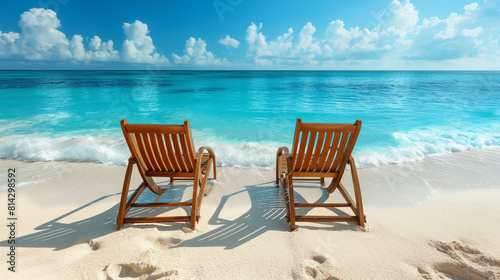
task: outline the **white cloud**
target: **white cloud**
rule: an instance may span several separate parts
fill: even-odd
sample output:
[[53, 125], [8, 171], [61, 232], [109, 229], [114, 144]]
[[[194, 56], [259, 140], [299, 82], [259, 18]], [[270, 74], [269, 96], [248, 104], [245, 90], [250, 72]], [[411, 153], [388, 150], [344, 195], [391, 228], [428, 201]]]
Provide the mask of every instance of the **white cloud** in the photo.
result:
[[457, 33], [456, 26], [457, 25], [465, 20], [467, 18], [464, 16], [462, 16], [455, 13], [451, 13], [448, 18], [442, 21], [440, 21], [446, 23], [446, 28], [443, 30], [437, 33], [434, 37], [436, 39], [449, 39], [455, 37]]
[[259, 30], [263, 27], [261, 22], [258, 27], [252, 22], [250, 26], [247, 29], [246, 39], [249, 46], [247, 53], [247, 57], [251, 59], [255, 63], [259, 65], [266, 65], [270, 66], [275, 64], [270, 60], [288, 60], [292, 58], [292, 39], [293, 29], [289, 28], [287, 32], [277, 37], [275, 41], [266, 42], [266, 37]]
[[464, 6], [465, 14], [466, 17], [470, 17], [474, 12], [478, 10], [478, 6], [480, 6], [475, 2], [472, 3]]
[[18, 33], [13, 32], [3, 33], [0, 31], [0, 57], [7, 57], [16, 53], [17, 53], [17, 50], [15, 42], [20, 38], [20, 34]]
[[226, 37], [218, 41], [219, 43], [228, 47], [238, 48], [238, 47], [240, 44], [241, 43], [237, 40], [233, 38], [232, 38], [228, 35], [226, 35]]
[[350, 32], [344, 28], [344, 22], [338, 19], [337, 20], [330, 22], [325, 32], [325, 38], [329, 46], [338, 53], [342, 53], [349, 48], [349, 44], [352, 39], [351, 32]]
[[81, 61], [114, 61], [118, 60], [119, 56], [118, 51], [113, 49], [113, 42], [110, 40], [106, 42], [102, 42], [102, 41], [98, 36], [94, 36], [90, 41], [88, 45], [89, 45], [90, 50], [86, 51], [83, 42], [83, 37], [80, 35], [74, 35], [70, 43], [70, 49], [73, 55], [73, 59]]
[[401, 2], [397, 0], [393, 0], [389, 6], [384, 12], [379, 20], [379, 28], [382, 32], [386, 32], [400, 39], [400, 42], [404, 44], [409, 44], [405, 40], [408, 34], [413, 31], [417, 24], [419, 20], [418, 14], [418, 10], [407, 0], [402, 0]]
[[22, 32], [17, 45], [19, 53], [28, 59], [38, 60], [43, 59], [70, 59], [72, 55], [68, 48], [69, 44], [65, 34], [57, 29], [61, 26], [60, 21], [54, 11], [41, 8], [33, 8], [28, 11], [23, 13], [19, 22]]
[[482, 50], [492, 53], [490, 40], [485, 38], [486, 26], [481, 24], [479, 14], [484, 12], [483, 7], [475, 2], [465, 6], [462, 14], [452, 13], [446, 18], [430, 17], [419, 21], [419, 12], [409, 0], [393, 0], [370, 29], [356, 26], [348, 28], [341, 19], [332, 20], [324, 32], [324, 38], [317, 37], [318, 32], [312, 23], [307, 23], [295, 37], [291, 27], [286, 33], [272, 41], [262, 33], [262, 23], [258, 26], [253, 23], [247, 28], [246, 40], [248, 44], [247, 58], [255, 64], [266, 65], [330, 65], [339, 61], [388, 60], [423, 60], [454, 59], [484, 55]]
[[489, 52], [484, 46], [486, 42], [480, 37], [484, 32], [483, 27], [479, 26], [481, 20], [478, 15], [481, 8], [476, 2], [465, 6], [462, 14], [452, 13], [445, 19], [440, 19], [437, 17], [431, 17], [423, 20], [422, 25], [418, 26], [418, 31], [413, 38], [414, 43], [409, 50], [404, 55], [405, 59], [434, 61], [443, 60], [448, 60], [482, 56]]
[[424, 22], [423, 28], [427, 28], [441, 24], [446, 24], [445, 28], [434, 35], [434, 39], [440, 39], [444, 40], [453, 38], [460, 34], [464, 36], [471, 37], [476, 37], [475, 35], [479, 36], [478, 32], [481, 33], [483, 28], [479, 29], [475, 28], [473, 32], [472, 29], [466, 29], [460, 30], [459, 26], [466, 24], [475, 20], [479, 6], [476, 2], [469, 4], [464, 6], [464, 14], [460, 15], [456, 13], [451, 13], [447, 19], [441, 20], [437, 17], [432, 17], [429, 19], [425, 19]]
[[126, 39], [123, 43], [122, 55], [125, 61], [142, 63], [165, 64], [169, 63], [168, 59], [164, 56], [157, 53], [151, 37], [147, 35], [149, 32], [147, 24], [143, 23], [137, 19], [134, 23], [124, 23], [123, 28], [126, 38]]
[[308, 53], [310, 58], [312, 58], [316, 55], [321, 53], [320, 47], [320, 43], [316, 41], [313, 37], [313, 36], [316, 31], [316, 29], [309, 21], [301, 30], [298, 37], [297, 45], [297, 49], [303, 52], [304, 53]]
[[309, 22], [304, 25], [296, 38], [293, 38], [293, 29], [289, 28], [288, 32], [273, 41], [267, 41], [265, 36], [261, 33], [262, 23], [258, 26], [253, 23], [247, 28], [247, 42], [249, 46], [247, 57], [257, 64], [266, 65], [293, 64], [302, 65], [328, 64], [336, 60], [375, 59], [386, 53], [407, 49], [411, 43], [410, 36], [417, 31], [418, 11], [408, 0], [399, 1], [393, 0], [378, 20], [378, 25], [372, 29], [356, 27], [346, 28], [343, 21], [339, 19], [331, 21], [324, 32], [324, 38], [320, 39], [315, 36], [317, 30], [313, 24]]
[[176, 55], [174, 52], [172, 55], [176, 64], [183, 64], [206, 65], [215, 65], [228, 62], [225, 59], [221, 60], [217, 58], [210, 52], [206, 50], [207, 43], [200, 38], [197, 40], [192, 37], [190, 37], [186, 42], [184, 50], [184, 55], [182, 56]]
[[[49, 9], [37, 8], [33, 8], [28, 11], [23, 13], [19, 22], [21, 33], [10, 32], [6, 33], [0, 32], [0, 57], [20, 57], [29, 60], [55, 60], [82, 61], [86, 62], [91, 61], [120, 61], [120, 53], [114, 49], [114, 44], [112, 40], [104, 41], [97, 35], [87, 41], [82, 35], [76, 34], [69, 40], [64, 33], [59, 30], [61, 24], [55, 12]], [[157, 53], [151, 37], [147, 35], [149, 32], [147, 25], [138, 20], [131, 24], [125, 22], [123, 26], [126, 38], [123, 44], [122, 57], [124, 61], [131, 62], [163, 64], [167, 64], [169, 59]]]
[[13, 32], [5, 33], [0, 32], [0, 56], [7, 57], [15, 56], [30, 60], [65, 60], [88, 61], [96, 60], [101, 61], [118, 60], [118, 52], [113, 49], [113, 42], [110, 40], [103, 43], [98, 36], [94, 36], [89, 43], [90, 50], [86, 52], [83, 42], [83, 37], [75, 34], [70, 42], [65, 34], [60, 31], [61, 24], [55, 12], [49, 9], [37, 8], [33, 8], [22, 14], [19, 23], [21, 29], [21, 33], [17, 33]]
[[470, 29], [463, 29], [461, 33], [463, 36], [470, 37], [475, 37], [473, 38], [480, 36], [481, 32], [482, 34], [483, 28], [481, 27], [476, 27], [478, 28]]

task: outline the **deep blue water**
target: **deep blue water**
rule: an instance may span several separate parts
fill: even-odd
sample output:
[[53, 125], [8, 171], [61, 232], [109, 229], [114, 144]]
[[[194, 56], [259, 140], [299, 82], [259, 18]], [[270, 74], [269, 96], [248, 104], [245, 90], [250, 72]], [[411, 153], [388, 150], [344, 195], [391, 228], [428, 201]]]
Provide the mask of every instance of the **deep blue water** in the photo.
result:
[[209, 145], [215, 150], [220, 165], [272, 167], [274, 163], [276, 149], [283, 145], [291, 146], [296, 119], [300, 117], [305, 122], [353, 122], [358, 118], [364, 122], [354, 155], [362, 166], [397, 163], [445, 153], [500, 146], [500, 72], [420, 71], [153, 71], [0, 71], [0, 158], [33, 161], [55, 160], [100, 162], [108, 164], [124, 164], [129, 154], [121, 135], [120, 120], [124, 117], [132, 123], [151, 123], [180, 124], [186, 119], [190, 120], [196, 146]]

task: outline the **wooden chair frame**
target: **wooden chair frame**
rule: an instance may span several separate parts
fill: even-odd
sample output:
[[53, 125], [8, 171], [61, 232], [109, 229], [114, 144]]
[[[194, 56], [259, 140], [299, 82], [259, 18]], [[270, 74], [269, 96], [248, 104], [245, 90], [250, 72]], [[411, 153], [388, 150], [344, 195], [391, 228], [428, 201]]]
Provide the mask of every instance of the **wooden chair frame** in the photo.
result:
[[[276, 181], [277, 187], [281, 186], [287, 214], [286, 219], [292, 231], [296, 229], [296, 222], [355, 222], [364, 227], [366, 219], [364, 215], [359, 181], [354, 160], [351, 154], [360, 131], [362, 122], [358, 120], [353, 124], [302, 123], [300, 117], [297, 121], [291, 155], [287, 147], [280, 147], [277, 152], [276, 163]], [[332, 183], [325, 189], [329, 195], [338, 189], [347, 203], [295, 203], [293, 187], [293, 181], [318, 181], [324, 186], [324, 178], [332, 178]], [[354, 212], [354, 216], [311, 216], [307, 215], [299, 216], [295, 214], [295, 207], [329, 207], [333, 208], [348, 207]], [[348, 163], [350, 166], [355, 196], [355, 202], [341, 183], [342, 176]]]
[[[215, 154], [211, 148], [201, 146], [195, 154], [189, 121], [184, 121], [184, 125], [128, 124], [127, 119], [122, 119], [121, 125], [127, 144], [131, 152], [124, 180], [117, 220], [117, 229], [122, 228], [124, 223], [148, 223], [171, 222], [190, 222], [193, 231], [200, 217], [200, 207], [204, 194], [208, 193], [205, 188], [209, 179], [209, 174], [213, 165], [213, 179], [216, 179], [216, 167]], [[153, 193], [161, 195], [169, 188], [161, 188], [154, 182], [153, 177], [169, 177], [171, 186], [175, 180], [194, 180], [192, 200], [187, 202], [149, 203], [135, 203], [145, 189], [149, 188]], [[149, 217], [141, 217], [127, 218], [126, 215], [132, 207], [187, 207], [191, 207], [191, 213], [187, 216]], [[143, 181], [127, 201], [132, 171], [135, 164]]]

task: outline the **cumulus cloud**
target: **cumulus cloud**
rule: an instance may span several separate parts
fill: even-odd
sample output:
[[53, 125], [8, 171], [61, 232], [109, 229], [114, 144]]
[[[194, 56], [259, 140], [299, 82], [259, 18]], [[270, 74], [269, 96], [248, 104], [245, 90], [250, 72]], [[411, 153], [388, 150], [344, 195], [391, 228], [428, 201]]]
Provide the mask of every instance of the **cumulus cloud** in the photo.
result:
[[65, 34], [58, 30], [61, 26], [60, 21], [54, 11], [41, 8], [33, 8], [28, 11], [23, 13], [19, 22], [19, 25], [22, 31], [18, 39], [14, 43], [16, 48], [15, 53], [20, 55], [28, 59], [36, 60], [47, 59], [67, 59], [72, 57], [72, 55], [68, 48], [69, 42]]
[[456, 26], [457, 25], [462, 22], [466, 19], [465, 16], [462, 16], [455, 13], [451, 13], [448, 18], [442, 21], [446, 24], [446, 28], [435, 35], [434, 38], [441, 39], [449, 39], [455, 37], [457, 33]]
[[478, 28], [470, 29], [463, 29], [461, 33], [462, 36], [471, 37], [475, 37], [473, 38], [480, 36], [481, 32], [482, 34], [483, 28], [481, 27], [476, 27]]
[[[114, 44], [112, 40], [104, 41], [98, 36], [94, 36], [90, 39], [85, 39], [82, 35], [76, 34], [69, 40], [64, 33], [60, 31], [61, 23], [56, 14], [53, 10], [40, 8], [33, 8], [22, 14], [19, 23], [21, 29], [21, 33], [11, 32], [4, 33], [0, 31], [0, 57], [5, 58], [20, 58], [28, 60], [46, 60], [79, 61], [87, 62], [92, 61], [120, 61], [120, 53], [114, 49]], [[147, 35], [149, 31], [146, 24], [137, 21], [131, 24], [125, 23], [123, 26], [126, 38], [123, 44], [122, 56], [124, 61], [133, 62], [167, 64], [169, 59], [157, 53], [153, 44], [151, 37]]]
[[212, 53], [206, 50], [207, 43], [200, 38], [197, 40], [191, 37], [185, 42], [184, 55], [180, 56], [173, 53], [172, 55], [176, 64], [183, 64], [206, 65], [216, 65], [224, 63], [227, 63], [226, 59], [219, 59], [215, 57]]
[[18, 33], [13, 32], [3, 33], [0, 30], [0, 57], [7, 57], [17, 52], [17, 50], [15, 42], [20, 38], [20, 34]]
[[124, 23], [123, 28], [126, 38], [126, 39], [123, 43], [122, 55], [125, 61], [143, 63], [166, 64], [169, 62], [166, 57], [157, 53], [152, 38], [148, 35], [150, 32], [147, 25], [138, 20], [133, 23]]
[[328, 57], [340, 59], [341, 58], [347, 58], [359, 55], [366, 52], [373, 51], [377, 49], [376, 45], [381, 35], [376, 29], [370, 30], [366, 28], [361, 29], [358, 27], [348, 29], [350, 30], [345, 30], [343, 21], [339, 20], [335, 20], [329, 24], [325, 32], [325, 45], [326, 47], [333, 52], [324, 54]]
[[313, 24], [309, 22], [301, 28], [300, 32], [294, 37], [293, 29], [289, 28], [287, 32], [278, 37], [274, 40], [268, 41], [261, 31], [262, 23], [258, 26], [253, 23], [247, 28], [247, 34], [246, 38], [249, 45], [247, 57], [257, 64], [265, 65], [293, 64], [298, 65], [302, 64], [313, 65], [326, 61], [336, 59], [343, 59], [358, 52], [364, 52], [375, 49], [375, 43], [380, 35], [377, 32], [366, 29], [352, 28], [349, 30], [344, 29], [344, 24], [341, 20], [337, 20], [330, 23], [325, 32], [324, 39], [315, 38], [316, 28]]
[[88, 45], [90, 50], [86, 51], [83, 42], [83, 37], [80, 35], [74, 35], [70, 43], [70, 49], [73, 56], [73, 59], [81, 61], [113, 61], [118, 60], [119, 56], [118, 51], [113, 49], [113, 42], [110, 40], [106, 42], [102, 42], [102, 41], [98, 36], [94, 36], [90, 41]]
[[80, 61], [99, 60], [103, 61], [116, 60], [118, 57], [118, 52], [113, 49], [113, 42], [110, 40], [104, 43], [97, 35], [92, 38], [89, 45], [90, 50], [85, 50], [84, 42], [82, 35], [74, 35], [70, 41], [65, 34], [60, 31], [61, 24], [55, 12], [49, 9], [37, 8], [33, 8], [22, 14], [19, 23], [21, 29], [21, 33], [10, 32], [6, 33], [0, 32], [0, 57], [19, 57], [30, 60], [73, 60]]
[[346, 28], [343, 21], [339, 19], [330, 22], [325, 31], [322, 39], [316, 37], [317, 29], [310, 21], [304, 25], [294, 39], [293, 29], [289, 27], [288, 31], [273, 41], [268, 41], [261, 31], [262, 23], [258, 26], [253, 23], [247, 28], [247, 42], [249, 46], [247, 55], [253, 62], [263, 65], [294, 64], [303, 64], [314, 65], [320, 63], [326, 63], [336, 60], [376, 58], [390, 50], [394, 51], [403, 48], [407, 48], [411, 43], [410, 35], [415, 32], [418, 21], [418, 10], [407, 0], [400, 1], [393, 0], [378, 20], [378, 25], [372, 29], [356, 27]]
[[[491, 15], [491, 1], [486, 1], [482, 6], [476, 3], [465, 5], [461, 13], [450, 13], [448, 17], [443, 19], [432, 17], [420, 19], [418, 9], [408, 0], [393, 0], [376, 20], [376, 24], [370, 24], [370, 28], [354, 27], [346, 27], [341, 19], [334, 20], [329, 23], [322, 38], [314, 25], [309, 22], [303, 26], [298, 34], [294, 34], [293, 30], [290, 26], [287, 32], [271, 41], [262, 31], [262, 22], [258, 25], [251, 23], [246, 32], [246, 40], [248, 44], [247, 58], [252, 62], [261, 65], [330, 65], [338, 61], [375, 60], [388, 59], [399, 60], [403, 59], [418, 60], [452, 59], [477, 56], [481, 55], [487, 50], [486, 45], [491, 46], [492, 35], [488, 40], [489, 44], [485, 43], [485, 27], [479, 26], [480, 18], [479, 14], [486, 14], [486, 7]], [[492, 25], [491, 30], [496, 30]]]
[[418, 33], [414, 35], [414, 43], [404, 56], [405, 59], [420, 60], [447, 60], [481, 56], [486, 55], [489, 51], [483, 47], [484, 42], [480, 37], [484, 30], [484, 28], [478, 25], [481, 21], [479, 16], [480, 6], [475, 2], [464, 6], [462, 13], [450, 13], [448, 17], [443, 19], [436, 17], [425, 18], [418, 28]]
[[241, 43], [237, 40], [233, 38], [232, 38], [228, 35], [226, 35], [226, 37], [218, 41], [219, 43], [228, 47], [238, 48], [238, 47], [240, 44]]

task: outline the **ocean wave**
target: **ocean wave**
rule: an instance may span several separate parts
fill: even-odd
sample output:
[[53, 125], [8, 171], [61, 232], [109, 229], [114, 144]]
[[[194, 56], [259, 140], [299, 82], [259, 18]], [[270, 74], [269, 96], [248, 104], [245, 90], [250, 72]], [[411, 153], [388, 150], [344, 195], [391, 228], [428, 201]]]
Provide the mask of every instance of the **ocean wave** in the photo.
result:
[[437, 156], [448, 153], [491, 148], [500, 147], [500, 135], [498, 126], [492, 126], [488, 128], [479, 128], [461, 129], [449, 128], [445, 129], [441, 128], [414, 129], [407, 132], [397, 132], [392, 134], [393, 139], [396, 144], [389, 147], [366, 148], [357, 153], [357, 156], [360, 166], [377, 166], [391, 164], [397, 164], [411, 161], [420, 160], [428, 156]]
[[[359, 167], [364, 167], [395, 164], [424, 159], [425, 157], [469, 150], [500, 147], [500, 135], [498, 127], [494, 128], [484, 129], [472, 129], [466, 130], [434, 128], [412, 130], [405, 132], [396, 132], [392, 134], [391, 145], [375, 147], [358, 144], [355, 149], [354, 156]], [[111, 165], [126, 165], [130, 153], [123, 138], [115, 139], [111, 138], [88, 136], [58, 137], [25, 136], [0, 139], [0, 158], [18, 160], [30, 162], [39, 161], [93, 162]], [[212, 147], [216, 154], [218, 166], [252, 167], [259, 168], [275, 168], [275, 156], [277, 148], [284, 145], [276, 142], [252, 142], [240, 140], [236, 141], [228, 141], [220, 137], [216, 137], [211, 133], [205, 133], [213, 135], [203, 142], [196, 142], [196, 147], [205, 146]]]
[[28, 162], [45, 161], [93, 162], [111, 165], [125, 165], [129, 156], [129, 153], [125, 141], [121, 139], [118, 140], [88, 136], [75, 136], [73, 137], [59, 137], [55, 138], [43, 137], [27, 137], [9, 138], [0, 140], [0, 158], [5, 159], [14, 159]]

